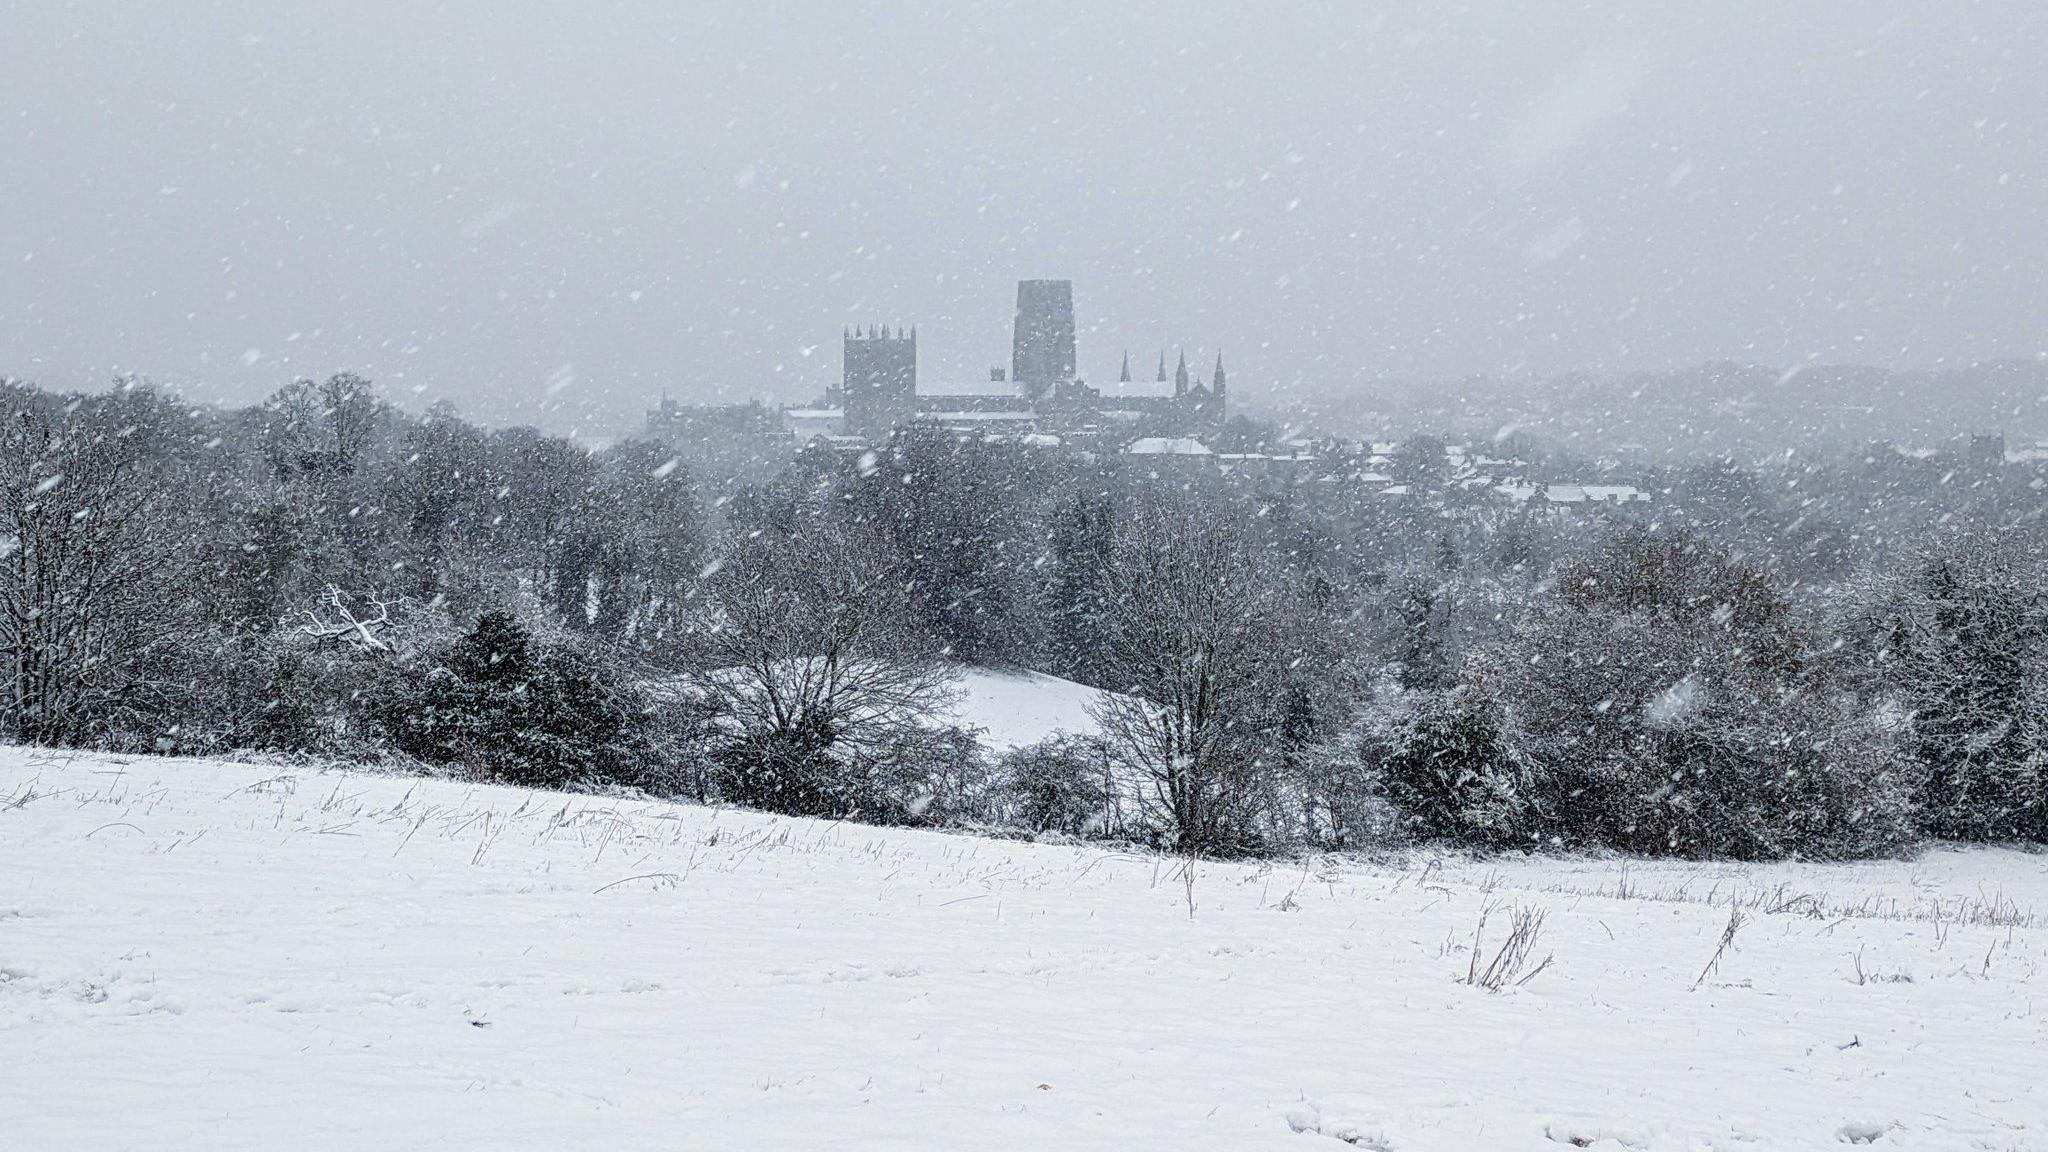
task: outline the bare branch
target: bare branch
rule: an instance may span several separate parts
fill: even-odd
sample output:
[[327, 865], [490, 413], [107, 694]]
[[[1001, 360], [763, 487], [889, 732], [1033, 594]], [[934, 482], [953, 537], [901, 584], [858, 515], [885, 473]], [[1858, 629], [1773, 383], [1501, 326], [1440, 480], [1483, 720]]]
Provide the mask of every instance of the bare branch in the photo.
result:
[[390, 623], [388, 601], [371, 600], [370, 604], [376, 609], [376, 616], [367, 618], [359, 617], [348, 607], [338, 587], [329, 584], [322, 597], [322, 602], [334, 618], [326, 619], [315, 609], [304, 610], [305, 623], [300, 626], [301, 633], [319, 639], [342, 638], [360, 650], [368, 652], [391, 652], [393, 647], [375, 631]]

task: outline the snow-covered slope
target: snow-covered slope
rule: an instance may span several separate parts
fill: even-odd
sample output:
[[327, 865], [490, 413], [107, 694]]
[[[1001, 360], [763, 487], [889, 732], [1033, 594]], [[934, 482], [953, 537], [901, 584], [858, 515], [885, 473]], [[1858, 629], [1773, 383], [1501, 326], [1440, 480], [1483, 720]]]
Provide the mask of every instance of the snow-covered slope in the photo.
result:
[[[1171, 860], [427, 781], [183, 761], [63, 757], [0, 748], [0, 1147], [38, 1150], [135, 1148], [978, 1149], [1399, 1149], [1814, 1149], [1851, 1141], [1936, 1150], [2043, 1148], [2048, 858], [2006, 852], [1938, 853], [1915, 864], [1757, 868], [1530, 861], [1327, 867], [1198, 865], [1190, 888]], [[1489, 899], [1544, 908], [1550, 968], [1499, 995], [1461, 984], [1473, 927]], [[1731, 898], [1754, 913], [1714, 972], [1692, 990], [1727, 925]]]
[[1107, 694], [1082, 684], [1039, 673], [964, 668], [951, 679], [948, 690], [955, 696], [944, 718], [949, 723], [980, 731], [980, 744], [996, 752], [1034, 743], [1060, 733], [1079, 736], [1095, 735], [1100, 728], [1088, 709]]

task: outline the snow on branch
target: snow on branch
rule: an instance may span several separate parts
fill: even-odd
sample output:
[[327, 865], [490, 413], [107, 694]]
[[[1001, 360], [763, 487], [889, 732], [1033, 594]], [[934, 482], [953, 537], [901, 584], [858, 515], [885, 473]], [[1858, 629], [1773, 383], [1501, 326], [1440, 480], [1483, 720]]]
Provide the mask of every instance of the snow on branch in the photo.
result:
[[[393, 648], [376, 630], [390, 624], [388, 601], [370, 600], [377, 613], [373, 618], [359, 617], [349, 608], [337, 586], [328, 584], [321, 599], [324, 609], [304, 609], [305, 623], [300, 626], [300, 632], [317, 639], [341, 638], [364, 652], [390, 652]], [[331, 619], [322, 615], [323, 610], [332, 615]]]

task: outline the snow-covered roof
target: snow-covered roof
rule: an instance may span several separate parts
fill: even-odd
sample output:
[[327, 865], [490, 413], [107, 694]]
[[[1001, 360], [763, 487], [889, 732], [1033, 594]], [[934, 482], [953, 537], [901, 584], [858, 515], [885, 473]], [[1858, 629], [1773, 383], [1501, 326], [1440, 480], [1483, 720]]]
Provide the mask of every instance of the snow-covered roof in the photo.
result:
[[918, 385], [915, 394], [920, 397], [941, 398], [952, 396], [1021, 396], [1017, 383], [1008, 381], [973, 380], [962, 382], [949, 381], [943, 384], [928, 386]]
[[1205, 456], [1212, 455], [1211, 450], [1193, 437], [1145, 437], [1134, 441], [1126, 449], [1127, 453], [1135, 455], [1174, 455]]
[[1028, 410], [1016, 411], [942, 411], [922, 412], [918, 414], [920, 419], [943, 422], [981, 423], [994, 422], [1028, 422], [1036, 419], [1036, 414]]
[[[1650, 494], [1634, 486], [1552, 484], [1543, 489], [1545, 501], [1551, 504], [1579, 504], [1588, 503], [1617, 504], [1649, 501]], [[1528, 501], [1538, 490], [1537, 486], [1524, 483], [1509, 482], [1496, 487], [1495, 491], [1519, 503]]]
[[[1585, 500], [1597, 503], [1625, 503], [1648, 500], [1650, 494], [1632, 486], [1608, 485], [1584, 485], [1582, 486], [1564, 486], [1568, 489], [1575, 487]], [[1553, 487], [1553, 500], [1558, 489]]]
[[782, 410], [781, 423], [784, 429], [801, 440], [807, 441], [825, 435], [839, 432], [843, 427], [843, 410], [831, 408], [794, 408]]
[[1220, 459], [1233, 462], [1256, 461], [1266, 461], [1282, 463], [1306, 463], [1316, 461], [1316, 456], [1306, 453], [1273, 454], [1253, 452], [1251, 453], [1223, 453], [1217, 454]]
[[1164, 398], [1173, 396], [1173, 385], [1169, 382], [1147, 381], [1112, 381], [1094, 386], [1104, 400], [1127, 398]]

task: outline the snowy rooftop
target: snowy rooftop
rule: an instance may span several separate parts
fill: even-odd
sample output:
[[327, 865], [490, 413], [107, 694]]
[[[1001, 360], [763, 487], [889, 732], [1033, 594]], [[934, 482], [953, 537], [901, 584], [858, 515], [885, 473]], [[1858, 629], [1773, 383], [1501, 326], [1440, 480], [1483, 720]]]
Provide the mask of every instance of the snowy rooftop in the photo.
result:
[[949, 396], [1022, 396], [1017, 384], [1008, 381], [970, 380], [939, 383], [918, 382], [915, 394], [922, 397], [942, 398]]
[[1132, 442], [1125, 451], [1134, 455], [1161, 455], [1210, 456], [1213, 452], [1198, 440], [1191, 437], [1145, 437]]
[[979, 423], [1028, 422], [1036, 419], [1036, 414], [1028, 410], [1008, 410], [1004, 411], [932, 411], [919, 413], [919, 419], [951, 423]]
[[1112, 381], [1094, 386], [1104, 399], [1169, 397], [1173, 395], [1173, 385], [1169, 382], [1147, 381]]
[[1536, 485], [1509, 483], [1498, 486], [1495, 491], [1517, 502], [1526, 502], [1540, 490], [1544, 493], [1545, 500], [1552, 504], [1580, 504], [1584, 503], [1619, 504], [1649, 501], [1650, 494], [1634, 486], [1612, 485], [1585, 485], [1553, 484], [1539, 490]]

